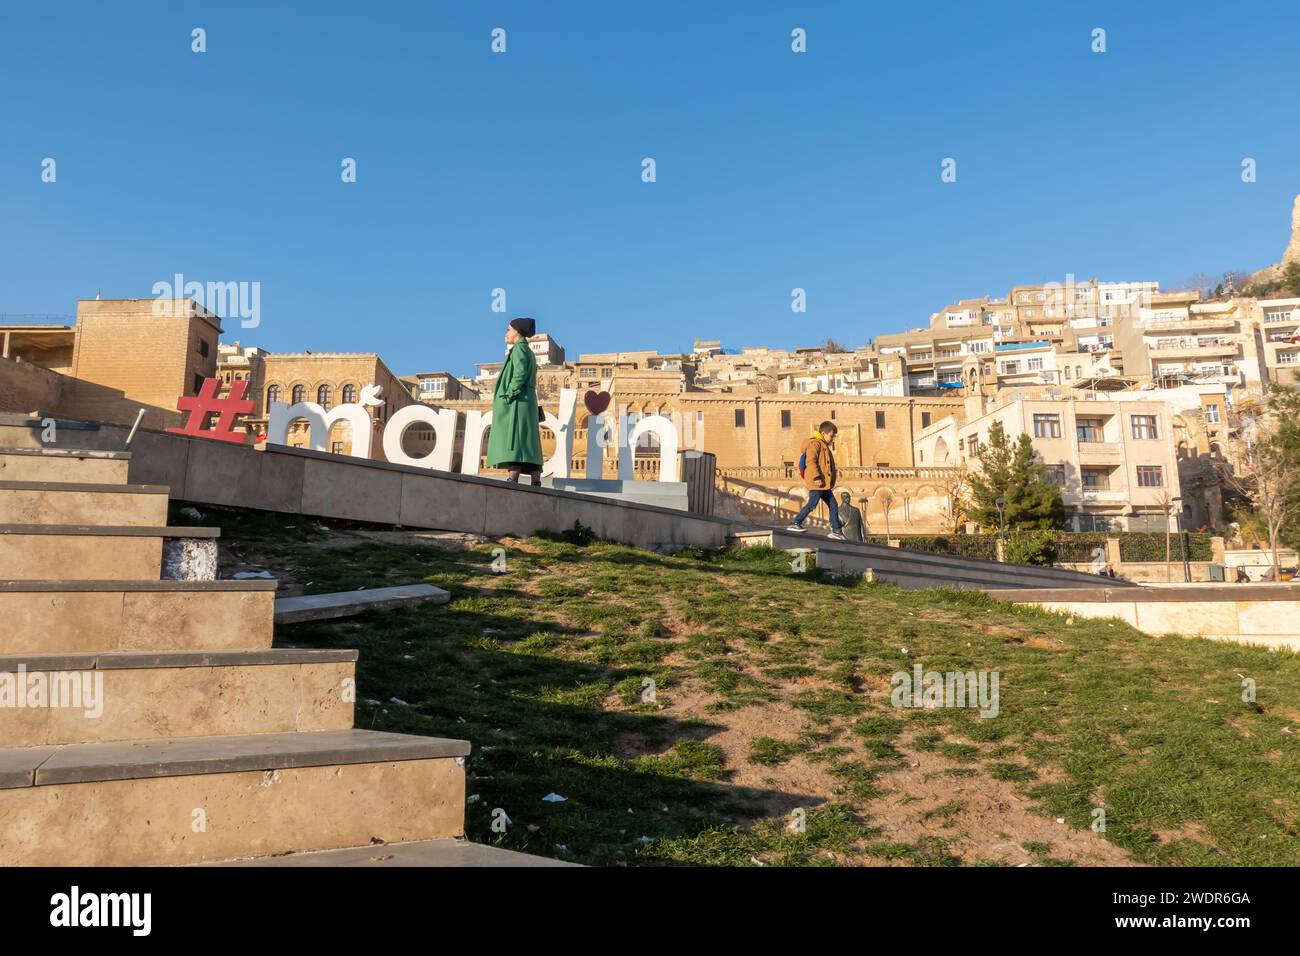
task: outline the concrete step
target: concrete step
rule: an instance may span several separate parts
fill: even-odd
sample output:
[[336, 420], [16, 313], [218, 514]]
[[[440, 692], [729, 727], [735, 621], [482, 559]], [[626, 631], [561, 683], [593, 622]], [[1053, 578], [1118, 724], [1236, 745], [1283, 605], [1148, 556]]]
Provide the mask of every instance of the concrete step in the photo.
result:
[[353, 724], [356, 650], [275, 649], [256, 651], [121, 651], [98, 654], [15, 655], [0, 657], [0, 739], [13, 748], [97, 742], [350, 729]]
[[377, 845], [304, 853], [293, 853], [282, 856], [224, 861], [199, 865], [226, 867], [395, 867], [471, 867], [575, 867], [579, 864], [519, 852], [460, 839], [447, 838], [417, 842]]
[[[795, 533], [775, 528], [735, 533], [729, 540], [741, 546], [767, 545], [784, 550], [815, 550], [817, 567], [842, 573], [862, 573], [871, 568], [876, 578], [911, 588], [938, 587], [997, 588], [1046, 587], [1096, 587], [1096, 576], [1064, 569], [1004, 563], [859, 542], [839, 542], [814, 532]], [[1117, 582], [1116, 586], [1125, 586], [1126, 582]]]
[[0, 480], [0, 524], [37, 524], [127, 526], [157, 526], [166, 524], [169, 490], [166, 486], [144, 485]]
[[0, 750], [0, 866], [114, 866], [169, 865], [364, 846], [370, 842], [403, 843], [464, 836], [464, 759], [471, 750], [467, 741], [352, 730], [191, 738]]
[[41, 581], [0, 581], [0, 619], [6, 626], [0, 630], [0, 654], [100, 653], [113, 651], [220, 650], [266, 650], [272, 645], [276, 581], [263, 580], [202, 582], [94, 580], [86, 581], [49, 580]]
[[422, 603], [445, 604], [451, 599], [448, 591], [426, 584], [280, 598], [275, 601], [274, 621], [278, 624], [287, 624], [347, 617], [373, 610], [384, 610]]
[[62, 580], [159, 580], [162, 572], [163, 541], [169, 538], [216, 538], [220, 534], [217, 528], [188, 527], [112, 526], [26, 524], [0, 524], [0, 580], [29, 581]]
[[84, 482], [110, 484], [126, 484], [131, 454], [125, 452], [109, 452], [59, 449], [0, 448], [0, 481], [25, 481]]

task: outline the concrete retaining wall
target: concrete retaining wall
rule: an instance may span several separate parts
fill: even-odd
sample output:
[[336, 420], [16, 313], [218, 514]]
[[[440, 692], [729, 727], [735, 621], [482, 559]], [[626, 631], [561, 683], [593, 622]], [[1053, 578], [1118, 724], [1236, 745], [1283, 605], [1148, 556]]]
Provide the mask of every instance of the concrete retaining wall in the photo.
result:
[[[130, 448], [130, 482], [167, 486], [174, 500], [199, 504], [222, 505], [322, 517], [498, 536], [523, 536], [542, 531], [566, 531], [579, 522], [602, 538], [649, 549], [672, 549], [688, 546], [722, 548], [731, 525], [727, 520], [662, 508], [454, 473], [441, 472], [281, 446], [254, 447], [141, 429]], [[119, 425], [58, 422], [56, 447], [122, 451], [129, 429]], [[39, 447], [39, 430], [27, 416], [0, 415], [0, 447]]]
[[[1175, 555], [1174, 561], [1167, 567], [1164, 562], [1124, 562], [1112, 565], [1119, 575], [1132, 582], [1153, 584], [1184, 583], [1183, 578], [1184, 570], [1182, 561]], [[1220, 563], [1201, 561], [1188, 561], [1192, 582], [1224, 582], [1222, 577], [1215, 579], [1211, 577], [1211, 568], [1218, 568], [1221, 576], [1225, 567]], [[1092, 563], [1063, 563], [1057, 566], [1085, 573], [1091, 573]]]
[[740, 546], [766, 545], [784, 550], [803, 550], [815, 552], [815, 566], [837, 573], [865, 573], [870, 570], [874, 578], [908, 588], [954, 587], [963, 588], [1093, 588], [1097, 577], [1059, 568], [1011, 564], [869, 543], [838, 541], [811, 532], [797, 533], [780, 529], [742, 530], [732, 535], [732, 542]]
[[988, 592], [999, 599], [1089, 618], [1117, 618], [1152, 635], [1171, 633], [1300, 650], [1300, 584], [1250, 584], [1246, 585], [1188, 585], [1168, 587], [1009, 590]]

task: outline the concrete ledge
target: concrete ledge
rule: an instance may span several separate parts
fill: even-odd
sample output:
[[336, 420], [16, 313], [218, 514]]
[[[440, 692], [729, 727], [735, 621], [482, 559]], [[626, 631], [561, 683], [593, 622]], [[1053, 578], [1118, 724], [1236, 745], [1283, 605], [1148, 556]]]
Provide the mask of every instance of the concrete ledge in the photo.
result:
[[[908, 579], [899, 583], [917, 588], [962, 585], [981, 588], [1040, 588], [1055, 585], [1062, 587], [1095, 587], [1095, 576], [1062, 569], [1004, 563], [858, 542], [840, 542], [812, 532], [787, 532], [780, 528], [735, 532], [728, 539], [741, 546], [764, 544], [783, 550], [815, 551], [817, 566], [828, 570], [846, 572], [863, 572], [870, 567], [880, 579], [888, 580], [892, 576]], [[1126, 585], [1131, 589], [1138, 589], [1136, 585]]]
[[131, 456], [130, 452], [120, 451], [104, 451], [89, 449], [35, 448], [0, 447], [0, 457], [10, 455], [41, 457], [74, 458], [83, 458], [103, 460], [129, 460]]
[[580, 864], [527, 854], [459, 839], [437, 839], [427, 841], [387, 844], [303, 853], [294, 853], [273, 857], [243, 859], [197, 864], [203, 866], [242, 867], [456, 867], [460, 868], [471, 867], [580, 867]]
[[0, 751], [0, 779], [20, 780], [30, 767], [27, 783], [9, 782], [8, 786], [37, 786], [280, 769], [464, 757], [471, 752], [467, 741], [358, 730], [345, 730], [202, 737], [85, 744]]
[[28, 524], [0, 524], [0, 535], [49, 535], [127, 537], [194, 538], [220, 538], [220, 529], [214, 527], [154, 526], [107, 526]]
[[224, 592], [275, 591], [278, 587], [278, 581], [262, 579], [242, 580], [190, 581], [168, 580], [149, 581], [127, 580], [58, 580], [36, 581], [0, 581], [0, 593], [53, 592], [85, 592], [106, 593], [129, 592]]
[[992, 590], [988, 592], [994, 598], [1018, 602], [1062, 601], [1096, 603], [1171, 602], [1182, 603], [1264, 601], [1300, 601], [1300, 584], [1279, 583], [1275, 584], [1230, 585], [1195, 585], [1179, 587], [1144, 586], [1119, 588], [1103, 587], [1014, 589], [1002, 591]]
[[44, 481], [14, 481], [0, 480], [0, 491], [9, 490], [80, 493], [132, 494], [169, 495], [169, 487], [161, 485], [127, 484]]
[[205, 668], [247, 666], [336, 663], [356, 663], [360, 653], [353, 649], [314, 649], [276, 648], [267, 650], [196, 651], [113, 651], [95, 654], [68, 653], [33, 655], [0, 655], [0, 672], [16, 672], [21, 665], [27, 672], [42, 671], [114, 670], [201, 667]]
[[1300, 586], [1282, 585], [1194, 587], [1072, 590], [1042, 589], [992, 592], [994, 596], [1017, 604], [1037, 606], [1050, 611], [1088, 618], [1115, 618], [1151, 635], [1175, 634], [1300, 651]]
[[287, 624], [347, 617], [374, 610], [385, 610], [408, 605], [427, 603], [444, 605], [451, 599], [448, 591], [426, 584], [281, 598], [276, 600], [274, 621], [278, 624]]

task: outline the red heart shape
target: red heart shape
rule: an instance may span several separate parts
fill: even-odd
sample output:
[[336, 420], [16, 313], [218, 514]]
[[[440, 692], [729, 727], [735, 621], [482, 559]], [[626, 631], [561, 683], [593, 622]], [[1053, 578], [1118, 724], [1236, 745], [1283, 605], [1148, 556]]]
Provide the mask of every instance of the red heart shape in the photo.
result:
[[606, 390], [598, 393], [593, 390], [588, 390], [584, 396], [584, 404], [591, 415], [601, 415], [608, 407], [611, 400], [611, 396]]

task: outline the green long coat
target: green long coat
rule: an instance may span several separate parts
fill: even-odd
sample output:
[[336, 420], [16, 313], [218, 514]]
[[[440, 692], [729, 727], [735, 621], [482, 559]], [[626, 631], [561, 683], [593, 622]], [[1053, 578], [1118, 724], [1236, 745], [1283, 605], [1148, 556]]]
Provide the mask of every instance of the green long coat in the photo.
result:
[[536, 385], [537, 365], [526, 339], [521, 339], [512, 346], [494, 388], [491, 425], [488, 442], [487, 459], [489, 467], [497, 467], [514, 462], [542, 465], [542, 458]]

